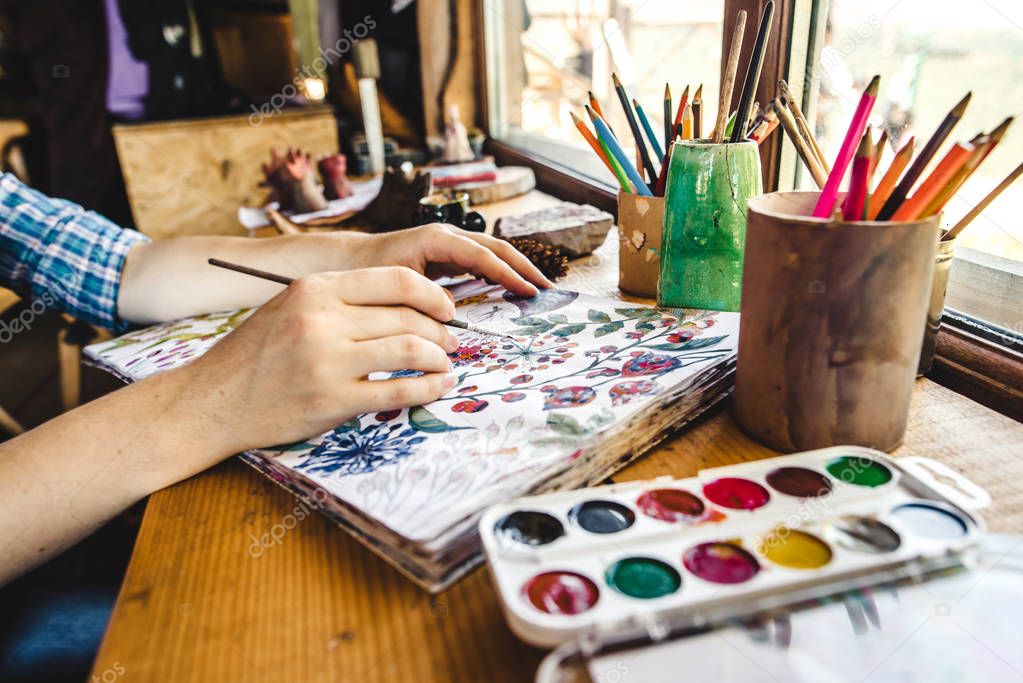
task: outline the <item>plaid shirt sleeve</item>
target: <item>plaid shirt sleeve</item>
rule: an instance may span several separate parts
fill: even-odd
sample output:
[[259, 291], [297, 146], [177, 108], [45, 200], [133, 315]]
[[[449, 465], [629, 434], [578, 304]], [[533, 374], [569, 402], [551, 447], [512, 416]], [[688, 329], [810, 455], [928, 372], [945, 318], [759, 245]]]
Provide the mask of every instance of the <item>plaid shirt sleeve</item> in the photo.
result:
[[117, 317], [117, 301], [121, 274], [127, 254], [134, 245], [150, 240], [140, 233], [120, 227], [103, 217], [68, 201], [51, 198], [27, 187], [9, 174], [0, 174], [0, 284], [14, 290], [21, 296], [67, 312], [79, 319], [121, 332], [128, 326]]

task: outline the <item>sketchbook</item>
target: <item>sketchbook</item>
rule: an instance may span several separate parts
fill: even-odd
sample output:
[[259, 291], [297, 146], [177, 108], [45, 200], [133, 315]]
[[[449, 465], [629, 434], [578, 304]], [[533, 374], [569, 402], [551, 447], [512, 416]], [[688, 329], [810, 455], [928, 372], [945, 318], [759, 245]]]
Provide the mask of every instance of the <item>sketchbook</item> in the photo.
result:
[[[513, 336], [513, 340], [458, 330], [461, 346], [451, 357], [459, 380], [448, 394], [427, 406], [355, 416], [333, 430], [306, 441], [247, 452], [242, 459], [347, 530], [421, 586], [433, 592], [441, 591], [479, 563], [481, 557], [476, 522], [485, 508], [508, 498], [599, 483], [725, 396], [732, 384], [738, 336], [738, 314], [648, 307], [561, 290], [547, 290], [532, 298], [517, 298], [501, 288], [474, 280], [453, 286], [460, 319]], [[131, 382], [194, 360], [246, 319], [250, 309], [201, 316], [148, 328], [85, 348], [89, 361]], [[404, 370], [370, 379], [411, 374]]]

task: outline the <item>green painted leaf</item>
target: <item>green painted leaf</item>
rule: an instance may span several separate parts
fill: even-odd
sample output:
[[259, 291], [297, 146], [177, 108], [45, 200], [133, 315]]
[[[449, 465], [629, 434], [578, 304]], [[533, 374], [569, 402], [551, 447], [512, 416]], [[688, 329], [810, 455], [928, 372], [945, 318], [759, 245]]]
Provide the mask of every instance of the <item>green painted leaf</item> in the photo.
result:
[[649, 348], [657, 350], [670, 351], [694, 350], [714, 346], [727, 336], [717, 336], [715, 337], [696, 338], [689, 341], [676, 344], [670, 343], [643, 345], [644, 348]]
[[601, 311], [594, 309], [589, 309], [587, 314], [589, 321], [594, 322], [607, 323], [611, 320], [609, 315]]
[[658, 310], [651, 308], [614, 308], [615, 312], [627, 318], [634, 319], [645, 319], [660, 318], [661, 314]]
[[418, 431], [430, 433], [438, 433], [464, 429], [468, 429], [468, 427], [458, 427], [447, 424], [438, 418], [423, 406], [417, 406], [409, 410], [409, 417], [410, 425]]
[[553, 334], [560, 337], [565, 337], [573, 335], [585, 329], [585, 324], [572, 324], [570, 325], [565, 325], [554, 330]]
[[538, 324], [518, 328], [510, 333], [514, 336], [535, 336], [546, 332], [555, 327], [555, 323], [539, 320]]
[[579, 436], [587, 434], [589, 431], [579, 423], [577, 419], [569, 415], [562, 413], [550, 413], [547, 418], [546, 425], [553, 431], [560, 434]]
[[615, 321], [600, 326], [595, 329], [594, 336], [596, 337], [600, 337], [619, 331], [624, 327], [624, 323], [621, 321]]
[[553, 313], [548, 315], [549, 321], [557, 323], [565, 323], [569, 321], [566, 315], [558, 313]]
[[579, 443], [579, 437], [571, 436], [553, 436], [551, 437], [544, 437], [529, 441], [530, 445], [537, 447], [555, 447], [559, 446], [576, 447]]
[[547, 324], [547, 321], [542, 318], [534, 316], [527, 316], [525, 317], [518, 317], [510, 319], [510, 322], [517, 325], [528, 326], [535, 326]]
[[636, 330], [641, 330], [650, 331], [655, 329], [655, 326], [649, 322], [645, 322], [641, 321], [636, 324], [635, 327]]

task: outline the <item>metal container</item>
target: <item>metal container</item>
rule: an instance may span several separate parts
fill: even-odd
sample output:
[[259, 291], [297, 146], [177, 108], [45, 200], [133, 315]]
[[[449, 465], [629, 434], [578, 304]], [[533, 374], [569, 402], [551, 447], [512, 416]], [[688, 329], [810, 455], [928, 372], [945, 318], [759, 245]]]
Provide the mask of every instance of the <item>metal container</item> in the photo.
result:
[[954, 251], [955, 240], [939, 240], [937, 251], [930, 300], [919, 365], [917, 373], [921, 376], [929, 372], [932, 367], [936, 348], [936, 340], [945, 306], [946, 294]]

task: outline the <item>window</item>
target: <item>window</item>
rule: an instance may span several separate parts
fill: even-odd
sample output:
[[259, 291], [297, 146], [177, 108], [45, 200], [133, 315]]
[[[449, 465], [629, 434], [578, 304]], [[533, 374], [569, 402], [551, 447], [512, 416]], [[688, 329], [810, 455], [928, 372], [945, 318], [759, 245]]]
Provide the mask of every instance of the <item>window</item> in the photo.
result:
[[[612, 85], [611, 73], [617, 73], [632, 98], [638, 99], [658, 136], [663, 129], [663, 98], [665, 82], [670, 85], [675, 105], [687, 82], [693, 91], [703, 82], [704, 122], [716, 113], [721, 52], [724, 0], [488, 0], [484, 3], [490, 136], [527, 150], [612, 187], [614, 180], [573, 126], [569, 111], [585, 119], [584, 107], [588, 90], [595, 94], [613, 129], [628, 130], [628, 125]], [[634, 146], [625, 149], [634, 156]]]
[[[820, 85], [807, 105], [815, 122], [817, 136], [827, 154], [837, 150], [863, 88], [874, 73], [882, 74], [882, 87], [871, 124], [888, 130], [891, 143], [879, 168], [886, 168], [897, 148], [916, 135], [918, 151], [951, 107], [969, 90], [974, 94], [966, 114], [949, 139], [966, 141], [981, 131], [990, 131], [1007, 116], [1023, 114], [1023, 8], [1017, 0], [829, 0], [817, 0], [817, 34], [822, 39], [819, 55], [807, 70], [807, 82]], [[1003, 329], [1002, 340], [1023, 333], [1023, 201], [1022, 180], [1006, 190], [958, 239], [946, 306]], [[1017, 120], [1003, 141], [946, 208], [943, 223], [951, 227], [1023, 160], [1023, 121]], [[806, 190], [813, 186], [807, 174], [800, 174], [798, 184]]]

